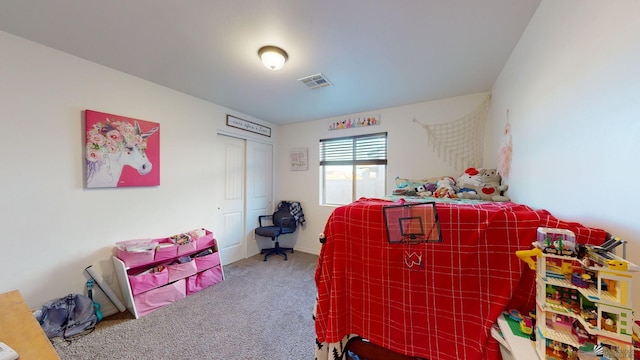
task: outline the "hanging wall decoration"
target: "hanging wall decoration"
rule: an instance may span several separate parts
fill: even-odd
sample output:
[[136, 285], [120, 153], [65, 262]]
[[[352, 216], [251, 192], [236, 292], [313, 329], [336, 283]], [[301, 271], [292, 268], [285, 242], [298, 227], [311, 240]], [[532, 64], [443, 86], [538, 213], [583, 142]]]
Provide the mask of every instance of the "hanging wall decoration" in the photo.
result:
[[512, 158], [512, 145], [511, 126], [509, 116], [509, 109], [507, 109], [506, 114], [506, 122], [503, 134], [503, 142], [498, 154], [498, 158], [497, 171], [501, 176], [503, 180], [509, 176]]
[[452, 121], [434, 124], [423, 124], [414, 118], [413, 121], [421, 125], [427, 132], [427, 138], [438, 155], [442, 159], [449, 162], [450, 165], [461, 172], [470, 167], [481, 167], [483, 160], [483, 151], [484, 129], [490, 103], [490, 96], [487, 96], [485, 99], [477, 108], [467, 115], [459, 119]]
[[271, 128], [266, 126], [262, 125], [227, 114], [227, 118], [226, 122], [228, 126], [259, 134], [264, 136], [271, 137]]
[[373, 116], [351, 117], [333, 122], [329, 126], [329, 130], [337, 130], [369, 126], [380, 125], [380, 115], [375, 115]]
[[158, 123], [94, 111], [85, 110], [85, 128], [86, 132], [85, 147], [86, 173], [86, 188], [105, 188], [143, 186], [158, 186], [160, 182], [160, 163], [159, 159], [160, 127]]

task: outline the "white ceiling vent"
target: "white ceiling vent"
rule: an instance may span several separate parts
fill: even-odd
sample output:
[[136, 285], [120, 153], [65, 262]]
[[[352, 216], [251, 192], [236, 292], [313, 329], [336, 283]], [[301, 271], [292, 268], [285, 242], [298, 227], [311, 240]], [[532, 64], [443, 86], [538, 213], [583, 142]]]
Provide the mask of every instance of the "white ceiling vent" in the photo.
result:
[[307, 86], [312, 89], [315, 89], [325, 87], [332, 85], [329, 81], [321, 72], [317, 74], [298, 79], [298, 81], [300, 81]]

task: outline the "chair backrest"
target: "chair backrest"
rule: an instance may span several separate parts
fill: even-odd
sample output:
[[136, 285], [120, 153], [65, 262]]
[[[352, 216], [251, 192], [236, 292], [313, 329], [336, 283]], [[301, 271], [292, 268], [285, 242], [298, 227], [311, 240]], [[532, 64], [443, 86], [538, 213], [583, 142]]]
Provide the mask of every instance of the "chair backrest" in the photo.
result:
[[281, 233], [294, 233], [297, 227], [297, 222], [295, 218], [291, 214], [287, 207], [282, 207], [273, 214], [273, 224], [282, 228]]

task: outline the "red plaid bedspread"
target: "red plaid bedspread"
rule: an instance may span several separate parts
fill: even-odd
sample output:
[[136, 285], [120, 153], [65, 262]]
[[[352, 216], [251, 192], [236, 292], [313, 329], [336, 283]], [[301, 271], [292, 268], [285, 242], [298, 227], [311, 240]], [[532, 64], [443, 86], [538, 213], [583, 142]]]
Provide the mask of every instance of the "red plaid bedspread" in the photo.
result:
[[[490, 336], [490, 328], [504, 309], [515, 308], [525, 313], [533, 308], [535, 299], [535, 273], [516, 257], [515, 251], [531, 248], [538, 227], [564, 228], [575, 231], [578, 243], [602, 244], [606, 231], [559, 220], [544, 210], [534, 210], [526, 206], [509, 202], [468, 204], [437, 203], [443, 239], [442, 243], [425, 243], [418, 245], [388, 244], [384, 227], [383, 206], [399, 203], [365, 198], [334, 210], [325, 226], [326, 243], [322, 247], [315, 276], [318, 293], [315, 325], [317, 341], [331, 343], [340, 341], [346, 334], [357, 334], [387, 348], [409, 355], [441, 360], [500, 359], [497, 342]], [[422, 267], [409, 265], [421, 258]]]

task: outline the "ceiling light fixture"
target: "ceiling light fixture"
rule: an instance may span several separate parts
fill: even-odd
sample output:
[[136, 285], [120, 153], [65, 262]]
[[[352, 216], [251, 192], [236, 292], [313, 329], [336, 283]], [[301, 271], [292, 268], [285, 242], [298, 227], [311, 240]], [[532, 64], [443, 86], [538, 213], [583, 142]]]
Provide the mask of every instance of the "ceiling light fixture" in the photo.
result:
[[264, 46], [258, 50], [258, 54], [262, 61], [265, 66], [266, 67], [272, 70], [277, 70], [283, 67], [288, 58], [288, 54], [282, 49], [278, 47], [274, 46]]

